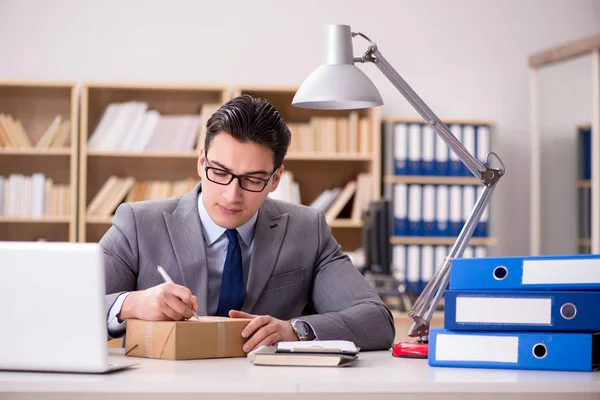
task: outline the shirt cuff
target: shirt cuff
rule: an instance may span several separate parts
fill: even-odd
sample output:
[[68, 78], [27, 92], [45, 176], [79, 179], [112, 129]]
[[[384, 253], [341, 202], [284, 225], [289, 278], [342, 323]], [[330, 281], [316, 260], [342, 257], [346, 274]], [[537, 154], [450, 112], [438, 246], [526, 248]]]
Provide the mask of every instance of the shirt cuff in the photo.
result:
[[121, 322], [119, 320], [117, 316], [120, 312], [125, 298], [132, 292], [126, 292], [119, 295], [111, 307], [108, 314], [107, 322], [108, 332], [111, 337], [118, 337], [122, 336], [125, 332], [126, 328], [126, 320]]

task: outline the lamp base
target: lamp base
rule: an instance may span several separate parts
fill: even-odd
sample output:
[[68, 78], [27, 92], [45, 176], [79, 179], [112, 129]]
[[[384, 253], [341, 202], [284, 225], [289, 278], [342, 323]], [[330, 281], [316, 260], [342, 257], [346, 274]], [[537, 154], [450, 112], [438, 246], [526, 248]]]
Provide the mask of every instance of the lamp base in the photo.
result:
[[392, 353], [393, 356], [401, 358], [428, 359], [428, 340], [419, 339], [418, 341], [412, 342], [401, 342], [394, 345]]

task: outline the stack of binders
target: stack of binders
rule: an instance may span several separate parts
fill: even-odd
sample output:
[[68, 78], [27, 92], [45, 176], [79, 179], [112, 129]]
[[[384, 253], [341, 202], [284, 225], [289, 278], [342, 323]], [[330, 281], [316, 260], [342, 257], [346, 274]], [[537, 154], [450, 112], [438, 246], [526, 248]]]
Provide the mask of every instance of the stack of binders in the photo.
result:
[[453, 259], [450, 277], [450, 287], [445, 293], [445, 309], [444, 328], [431, 329], [429, 339], [429, 366], [574, 371], [591, 371], [600, 368], [600, 255], [569, 255], [565, 256], [544, 256], [462, 259]]

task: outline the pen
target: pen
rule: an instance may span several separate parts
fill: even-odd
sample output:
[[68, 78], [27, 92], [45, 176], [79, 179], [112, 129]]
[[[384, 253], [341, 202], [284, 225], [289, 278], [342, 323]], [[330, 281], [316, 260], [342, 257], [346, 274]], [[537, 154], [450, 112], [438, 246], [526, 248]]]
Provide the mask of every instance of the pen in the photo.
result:
[[[159, 265], [157, 267], [158, 272], [166, 283], [174, 283], [173, 281], [164, 269]], [[192, 310], [192, 312], [193, 316], [197, 319], [199, 319], [199, 318], [196, 312]]]

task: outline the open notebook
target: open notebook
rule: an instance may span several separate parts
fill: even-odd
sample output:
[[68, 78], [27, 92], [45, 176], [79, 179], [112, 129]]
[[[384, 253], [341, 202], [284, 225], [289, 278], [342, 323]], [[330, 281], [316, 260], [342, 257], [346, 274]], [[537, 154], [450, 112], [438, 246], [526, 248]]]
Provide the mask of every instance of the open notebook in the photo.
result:
[[303, 342], [281, 342], [275, 345], [267, 346], [262, 346], [254, 351], [250, 352], [247, 357], [250, 362], [255, 365], [298, 366], [328, 366], [332, 367], [345, 366], [351, 366], [358, 357], [359, 349], [355, 346], [353, 342], [345, 341], [307, 341]]

